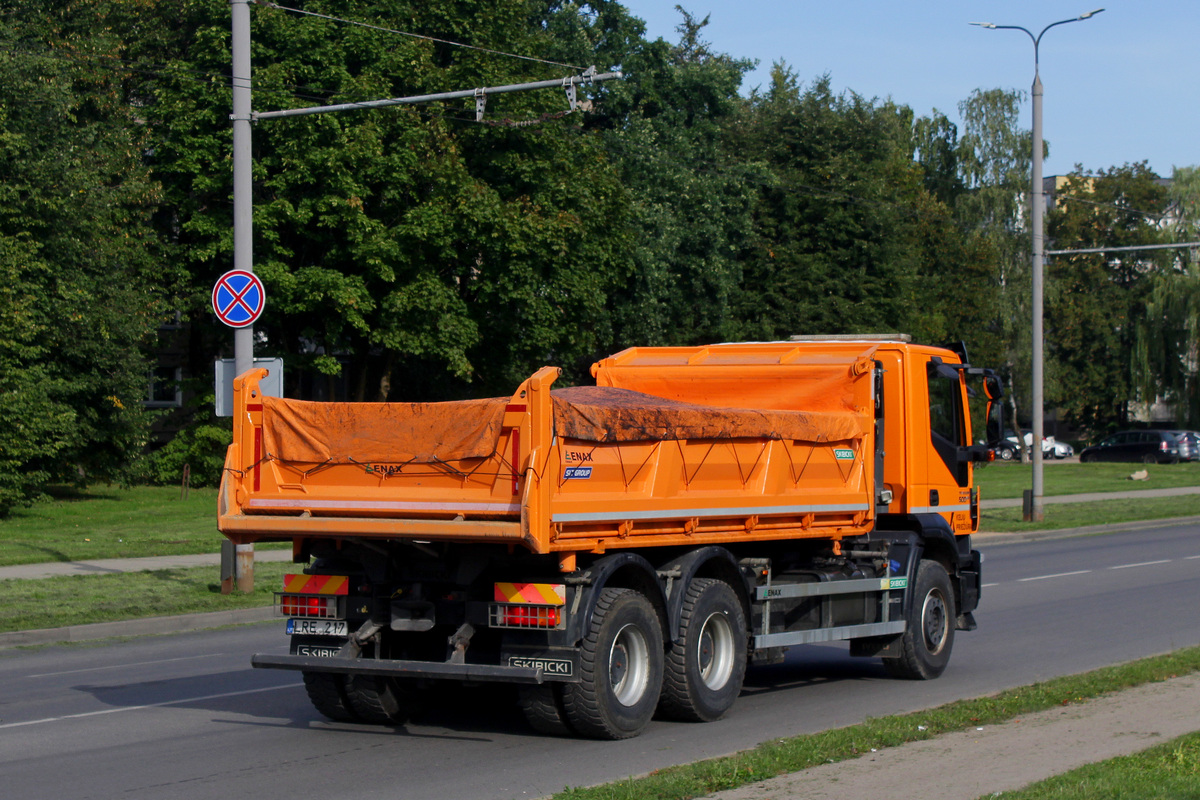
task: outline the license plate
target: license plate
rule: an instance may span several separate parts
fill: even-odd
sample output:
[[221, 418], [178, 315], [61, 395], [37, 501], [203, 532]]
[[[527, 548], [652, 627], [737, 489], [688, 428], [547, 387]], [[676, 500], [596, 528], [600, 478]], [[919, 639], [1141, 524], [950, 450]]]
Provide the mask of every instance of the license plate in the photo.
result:
[[290, 635], [309, 635], [346, 637], [348, 633], [348, 623], [343, 620], [303, 619], [287, 619], [286, 632]]

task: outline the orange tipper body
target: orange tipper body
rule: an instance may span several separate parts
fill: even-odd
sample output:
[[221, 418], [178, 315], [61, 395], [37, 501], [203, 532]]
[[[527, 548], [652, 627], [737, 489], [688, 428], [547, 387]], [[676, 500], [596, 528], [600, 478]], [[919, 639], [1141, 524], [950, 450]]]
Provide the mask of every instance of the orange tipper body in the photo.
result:
[[[979, 518], [972, 463], [990, 456], [987, 446], [972, 444], [967, 376], [983, 379], [990, 421], [1003, 391], [994, 373], [966, 365], [966, 348], [934, 349], [891, 336], [627, 349], [592, 366], [596, 385], [555, 389], [558, 368], [541, 368], [508, 397], [447, 403], [316, 403], [261, 396], [259, 368], [234, 381], [234, 431], [219, 496], [219, 529], [236, 544], [290, 540], [297, 572], [286, 577], [276, 603], [291, 641], [288, 654], [255, 654], [253, 666], [301, 671], [310, 701], [331, 720], [401, 724], [420, 701], [422, 682], [445, 680], [517, 683], [519, 704], [531, 727], [543, 733], [615, 739], [638, 735], [655, 717], [709, 722], [731, 710], [750, 663], [780, 663], [789, 646], [849, 641], [851, 656], [880, 657], [891, 672], [906, 678], [935, 678], [948, 664], [955, 631], [971, 630], [981, 591], [981, 557], [969, 541]], [[991, 421], [986, 436], [999, 442], [1004, 432]]]
[[[871, 530], [878, 514], [941, 513], [957, 534], [975, 530], [969, 464], [964, 482], [939, 455], [930, 429], [928, 364], [935, 355], [952, 364], [959, 358], [948, 351], [900, 342], [823, 341], [732, 344], [683, 348], [631, 348], [593, 365], [597, 386], [552, 390], [558, 369], [546, 367], [521, 384], [511, 398], [439, 403], [318, 403], [263, 397], [258, 386], [263, 370], [253, 370], [235, 380], [235, 441], [229, 451], [221, 494], [220, 530], [237, 542], [334, 536], [513, 543], [540, 553], [813, 537], [837, 539]], [[969, 443], [969, 415], [960, 392], [957, 413]], [[885, 489], [891, 502], [878, 502]]]

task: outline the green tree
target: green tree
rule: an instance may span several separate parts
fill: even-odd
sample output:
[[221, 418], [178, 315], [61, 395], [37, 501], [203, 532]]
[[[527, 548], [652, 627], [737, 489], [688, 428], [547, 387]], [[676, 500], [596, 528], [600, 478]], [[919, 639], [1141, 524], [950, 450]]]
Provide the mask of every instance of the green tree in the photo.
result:
[[982, 307], [979, 324], [988, 341], [989, 362], [1001, 371], [1009, 387], [1008, 397], [1013, 427], [1020, 431], [1019, 418], [1029, 404], [1031, 260], [1028, 217], [1029, 175], [1031, 156], [1031, 136], [1019, 126], [1020, 91], [994, 89], [976, 91], [959, 105], [964, 129], [956, 150], [957, 162], [964, 190], [955, 197], [955, 211], [964, 235], [971, 238], [972, 263], [985, 272], [991, 270], [988, 304]]
[[[1200, 426], [1200, 262], [1195, 249], [1173, 251], [1168, 261], [1152, 275], [1144, 316], [1139, 322], [1134, 357], [1134, 385], [1143, 399], [1161, 398], [1175, 405], [1178, 423], [1191, 427]], [[1169, 203], [1166, 233], [1177, 242], [1192, 242], [1200, 238], [1200, 167], [1174, 168], [1168, 193]]]
[[[1048, 264], [1047, 347], [1059, 390], [1052, 399], [1074, 423], [1095, 430], [1130, 422], [1130, 403], [1139, 399], [1152, 403], [1156, 394], [1139, 398], [1135, 378], [1135, 347], [1138, 327], [1144, 327], [1146, 306], [1155, 274], [1160, 273], [1169, 256], [1151, 251], [1056, 256]], [[1167, 204], [1167, 190], [1157, 182], [1157, 177], [1143, 162], [1091, 173], [1074, 172], [1057, 194], [1056, 206], [1047, 217], [1047, 232], [1056, 249], [1087, 249], [1105, 247], [1132, 247], [1163, 242], [1158, 224]]]
[[[604, 300], [623, 270], [622, 239], [623, 190], [579, 116], [567, 117], [561, 92], [496, 95], [488, 100], [487, 124], [477, 125], [468, 104], [358, 111], [264, 121], [255, 128], [255, 262], [271, 300], [257, 331], [267, 339], [261, 350], [287, 356], [292, 376], [313, 371], [345, 381], [351, 398], [376, 399], [506, 391], [540, 363], [557, 362], [577, 370], [610, 335]], [[546, 18], [524, 0], [436, 5], [388, 0], [361, 0], [337, 6], [337, 16], [377, 26], [373, 29], [256, 5], [253, 11], [256, 109], [264, 110], [430, 93], [571, 74], [568, 68], [505, 57], [495, 50], [537, 56], [556, 51]], [[139, 40], [135, 58], [147, 66], [145, 113], [156, 138], [154, 172], [163, 180], [172, 217], [163, 232], [177, 242], [192, 281], [186, 311], [200, 325], [208, 321], [207, 293], [230, 253], [227, 86], [195, 79], [227, 72], [229, 23], [224, 6], [194, 0], [153, 4], [136, 24], [156, 32]], [[488, 47], [484, 52], [378, 29], [386, 28]], [[132, 34], [134, 24], [118, 2], [106, 6], [113, 22]], [[556, 26], [576, 12], [566, 4], [545, 4]]]
[[793, 334], [900, 330], [910, 327], [915, 311], [908, 302], [922, 261], [916, 233], [917, 207], [925, 202], [921, 168], [913, 162], [912, 117], [910, 109], [887, 102], [877, 104], [854, 94], [834, 95], [827, 75], [805, 90], [785, 65], [775, 65], [769, 90], [757, 98], [738, 148], [759, 154], [773, 173], [773, 184], [762, 189], [756, 209], [752, 246], [746, 255], [738, 306], [740, 337], [778, 337]]
[[765, 169], [730, 143], [730, 133], [744, 117], [744, 104], [737, 91], [751, 63], [714, 52], [702, 36], [708, 19], [699, 20], [678, 6], [681, 17], [678, 43], [631, 41], [620, 62], [630, 75], [618, 85], [609, 87], [595, 122], [628, 194], [628, 236], [633, 245], [627, 281], [611, 296], [615, 346], [697, 343], [724, 339], [734, 335], [734, 302], [742, 276], [741, 260], [752, 224], [751, 213]]
[[6, 4], [0, 56], [0, 267], [5, 273], [0, 310], [0, 513], [38, 492], [48, 480], [117, 479], [146, 442], [149, 421], [141, 402], [146, 394], [148, 367], [145, 350], [161, 320], [164, 276], [148, 222], [157, 202], [157, 189], [141, 162], [145, 129], [128, 103], [120, 70], [112, 69], [121, 45], [103, 29], [70, 35], [59, 26], [61, 7], [32, 3]]

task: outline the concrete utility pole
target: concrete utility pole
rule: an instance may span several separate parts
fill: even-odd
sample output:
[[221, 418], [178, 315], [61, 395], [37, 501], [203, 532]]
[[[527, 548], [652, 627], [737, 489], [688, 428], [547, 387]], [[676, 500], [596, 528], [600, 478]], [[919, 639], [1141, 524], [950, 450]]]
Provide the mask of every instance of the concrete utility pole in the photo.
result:
[[1044, 436], [1044, 234], [1043, 219], [1045, 207], [1043, 180], [1043, 154], [1042, 113], [1043, 87], [1039, 72], [1039, 50], [1041, 38], [1052, 27], [1091, 18], [1105, 9], [1100, 8], [1073, 18], [1049, 24], [1036, 35], [1022, 26], [998, 25], [991, 23], [969, 23], [989, 29], [1007, 29], [1024, 31], [1034, 44], [1035, 72], [1032, 88], [1032, 165], [1031, 188], [1032, 264], [1032, 436], [1032, 501], [1027, 505], [1025, 521], [1041, 522], [1044, 518], [1043, 505], [1044, 488], [1042, 440]]
[[[234, 241], [233, 268], [253, 273], [252, 222], [253, 203], [252, 194], [252, 166], [251, 133], [252, 113], [250, 15], [250, 0], [230, 0], [232, 21], [232, 55], [233, 191]], [[235, 375], [240, 375], [253, 367], [253, 325], [234, 330], [234, 347]]]

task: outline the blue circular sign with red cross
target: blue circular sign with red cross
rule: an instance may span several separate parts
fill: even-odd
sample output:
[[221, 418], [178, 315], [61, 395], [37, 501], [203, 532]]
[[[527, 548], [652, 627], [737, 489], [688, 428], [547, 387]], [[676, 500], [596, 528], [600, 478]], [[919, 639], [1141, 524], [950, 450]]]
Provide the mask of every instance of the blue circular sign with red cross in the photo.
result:
[[265, 305], [265, 292], [262, 284], [258, 277], [249, 271], [234, 269], [222, 275], [215, 284], [212, 295], [212, 306], [219, 319], [228, 326], [240, 328], [253, 324], [261, 314]]

